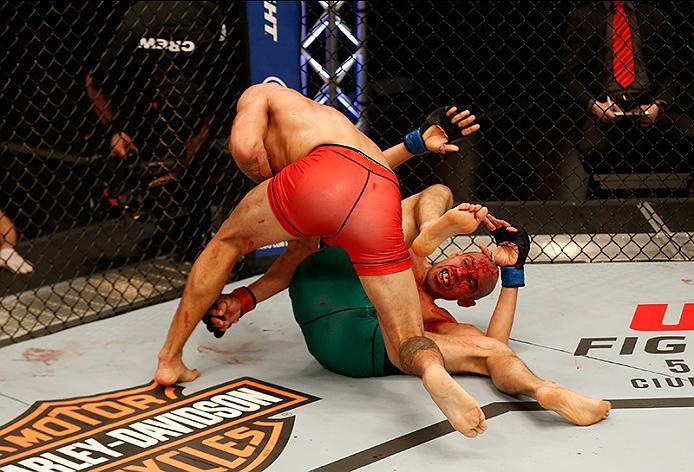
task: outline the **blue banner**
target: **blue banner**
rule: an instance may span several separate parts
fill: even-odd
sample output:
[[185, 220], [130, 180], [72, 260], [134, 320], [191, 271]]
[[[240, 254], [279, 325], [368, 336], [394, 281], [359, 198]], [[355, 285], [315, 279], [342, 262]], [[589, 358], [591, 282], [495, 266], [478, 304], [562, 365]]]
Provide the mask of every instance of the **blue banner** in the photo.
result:
[[[250, 80], [252, 84], [275, 82], [301, 92], [300, 59], [300, 34], [301, 16], [300, 1], [296, 1], [246, 1], [246, 7], [249, 41]], [[259, 248], [249, 262], [255, 274], [264, 271], [274, 259], [286, 249], [286, 242]]]
[[277, 243], [261, 247], [256, 250], [256, 257], [268, 257], [277, 256], [284, 252], [287, 246], [287, 242], [286, 241]]
[[274, 82], [296, 90], [301, 90], [300, 71], [300, 35], [301, 13], [299, 1], [246, 1], [249, 41], [250, 76], [252, 84]]

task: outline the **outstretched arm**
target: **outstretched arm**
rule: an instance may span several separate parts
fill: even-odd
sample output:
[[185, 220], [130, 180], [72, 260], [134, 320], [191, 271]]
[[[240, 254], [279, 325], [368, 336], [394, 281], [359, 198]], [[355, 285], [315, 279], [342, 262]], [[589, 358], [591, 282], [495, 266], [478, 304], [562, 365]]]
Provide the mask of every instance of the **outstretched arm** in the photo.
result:
[[263, 276], [248, 286], [253, 290], [258, 302], [265, 300], [286, 289], [289, 285], [297, 269], [304, 260], [319, 249], [319, 237], [313, 238], [307, 238], [288, 242], [287, 250], [278, 257]]
[[[263, 275], [247, 287], [254, 295], [256, 304], [263, 301], [286, 289], [289, 285], [296, 271], [302, 262], [319, 248], [319, 238], [306, 238], [301, 240], [289, 241], [287, 249], [278, 257]], [[223, 294], [209, 310], [203, 319], [209, 331], [213, 332], [216, 337], [221, 337], [232, 324], [237, 322], [242, 317], [242, 302], [232, 294]]]
[[459, 151], [459, 146], [450, 143], [459, 139], [463, 136], [467, 136], [479, 130], [479, 124], [473, 124], [477, 117], [471, 114], [469, 110], [458, 112], [458, 107], [452, 106], [443, 113], [443, 108], [436, 111], [429, 116], [424, 124], [419, 129], [407, 134], [418, 134], [421, 138], [424, 149], [418, 149], [409, 148], [404, 141], [383, 151], [389, 165], [393, 169], [405, 162], [418, 153], [430, 152], [441, 154], [447, 154]]
[[104, 125], [112, 122], [114, 114], [110, 99], [104, 93], [97, 89], [93, 77], [93, 72], [91, 69], [87, 74], [85, 81], [87, 94], [92, 104], [95, 113], [99, 122]]
[[241, 171], [255, 182], [259, 182], [273, 176], [264, 143], [265, 136], [267, 132], [269, 116], [268, 88], [274, 86], [266, 84], [260, 84], [248, 88], [241, 96], [237, 104], [237, 114], [233, 122], [229, 144], [229, 149], [237, 165]]
[[453, 198], [452, 191], [446, 186], [442, 184], [434, 184], [415, 194], [402, 200], [402, 225], [406, 246], [409, 248], [414, 240], [420, 233], [424, 226], [439, 218], [451, 208], [453, 203]]

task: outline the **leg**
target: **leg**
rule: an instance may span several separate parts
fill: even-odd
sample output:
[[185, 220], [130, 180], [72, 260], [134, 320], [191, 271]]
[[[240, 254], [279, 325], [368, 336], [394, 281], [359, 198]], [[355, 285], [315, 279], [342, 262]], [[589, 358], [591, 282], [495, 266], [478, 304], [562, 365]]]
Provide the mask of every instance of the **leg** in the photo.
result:
[[17, 234], [14, 226], [9, 218], [0, 210], [0, 249], [5, 249], [14, 248], [17, 242]]
[[485, 336], [471, 335], [457, 335], [455, 326], [438, 327], [439, 331], [445, 330], [448, 334], [431, 333], [427, 332], [427, 336], [434, 340], [440, 348], [445, 360], [446, 369], [452, 373], [470, 372], [490, 376], [494, 384], [500, 391], [509, 395], [526, 395], [537, 400], [543, 408], [554, 411], [575, 425], [588, 425], [593, 424], [607, 417], [611, 406], [609, 402], [590, 398], [562, 387], [552, 382], [542, 380], [533, 374], [508, 346], [497, 340]]
[[21, 274], [25, 274], [33, 272], [33, 266], [20, 255], [16, 252], [15, 248], [17, 241], [17, 232], [11, 220], [0, 210], [0, 268], [5, 268], [11, 272]]
[[168, 385], [181, 381], [192, 381], [200, 374], [197, 370], [187, 369], [182, 360], [182, 354], [185, 343], [208, 309], [217, 298], [228, 278], [230, 271], [241, 256], [261, 246], [282, 241], [297, 239], [284, 230], [275, 217], [267, 201], [267, 188], [269, 181], [265, 181], [249, 192], [225, 221], [218, 232], [195, 261], [183, 292], [183, 296], [174, 316], [165, 342], [159, 354], [159, 362], [155, 378], [159, 384]]
[[501, 391], [510, 395], [526, 395], [536, 400], [544, 408], [555, 412], [571, 423], [581, 426], [588, 426], [605, 419], [609, 414], [611, 407], [610, 402], [592, 398], [567, 389], [553, 382], [542, 380], [534, 375], [509, 348], [508, 352], [487, 358], [487, 368], [494, 384]]
[[446, 372], [442, 355], [435, 343], [424, 337], [420, 305], [413, 273], [409, 269], [395, 274], [364, 276], [360, 276], [363, 287], [376, 309], [388, 356], [392, 363], [401, 370], [409, 374], [421, 377], [424, 385], [433, 400], [446, 416], [454, 428], [466, 436], [474, 437], [486, 430], [486, 422], [483, 414], [476, 401], [459, 385]]
[[[441, 353], [434, 342], [424, 336], [421, 308], [417, 286], [403, 237], [401, 197], [399, 186], [392, 173], [367, 161], [368, 174], [358, 194], [350, 211], [331, 240], [345, 249], [359, 277], [365, 292], [375, 308], [389, 359], [404, 372], [421, 377], [425, 388], [456, 430], [467, 436], [473, 437], [487, 429], [484, 416], [476, 401], [457, 384], [446, 371]], [[360, 156], [354, 154], [352, 158], [359, 162]]]
[[402, 201], [402, 207], [403, 229], [406, 246], [410, 247], [415, 238], [419, 235], [422, 226], [427, 224], [439, 218], [448, 210], [453, 206], [453, 198], [450, 188], [440, 184], [435, 184], [418, 193], [407, 198]]

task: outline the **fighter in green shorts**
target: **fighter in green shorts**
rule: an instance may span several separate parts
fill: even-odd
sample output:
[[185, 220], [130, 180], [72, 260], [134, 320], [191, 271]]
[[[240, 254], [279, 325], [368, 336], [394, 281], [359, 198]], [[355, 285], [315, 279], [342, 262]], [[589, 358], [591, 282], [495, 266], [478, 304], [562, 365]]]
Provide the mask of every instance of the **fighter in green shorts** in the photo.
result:
[[400, 372], [388, 360], [375, 309], [363, 289], [346, 253], [340, 247], [326, 247], [311, 255], [300, 265], [289, 287], [294, 316], [302, 331], [309, 351], [325, 368], [340, 374], [353, 377], [381, 376]]
[[[401, 373], [388, 359], [376, 311], [363, 289], [346, 253], [338, 247], [325, 247], [312, 254], [298, 267], [289, 287], [294, 317], [301, 328], [308, 350], [325, 368], [340, 374], [353, 377], [370, 377]], [[459, 325], [448, 312], [435, 305], [431, 292], [447, 292], [445, 298], [456, 300], [463, 306], [473, 306], [475, 300], [492, 292], [497, 280], [498, 270], [490, 258], [491, 252], [485, 247], [486, 253], [459, 253], [432, 267], [424, 258], [411, 253], [415, 273], [420, 289], [420, 296], [423, 306], [424, 324], [429, 336], [434, 335], [444, 325], [452, 323]], [[426, 190], [403, 202], [403, 221], [415, 227], [414, 214], [420, 206], [449, 209], [451, 199], [448, 188], [438, 185]], [[486, 208], [476, 205], [462, 204], [447, 215], [458, 220], [456, 225], [473, 230], [480, 221], [491, 219], [499, 224], [504, 223], [487, 214]], [[471, 333], [482, 334], [472, 326], [461, 325]], [[408, 242], [416, 240], [410, 232], [406, 232]], [[496, 257], [505, 257], [513, 255], [500, 252]]]

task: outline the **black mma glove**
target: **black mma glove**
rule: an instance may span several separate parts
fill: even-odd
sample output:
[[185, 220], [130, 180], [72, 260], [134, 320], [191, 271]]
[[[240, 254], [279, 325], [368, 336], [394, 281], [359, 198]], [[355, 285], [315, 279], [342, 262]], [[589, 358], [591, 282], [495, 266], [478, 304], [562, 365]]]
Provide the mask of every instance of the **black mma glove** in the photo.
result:
[[420, 128], [420, 132], [423, 134], [430, 126], [437, 125], [441, 127], [451, 143], [463, 138], [461, 134], [461, 129], [458, 125], [451, 122], [451, 119], [461, 111], [459, 110], [449, 116], [445, 113], [450, 109], [456, 105], [451, 105], [446, 107], [440, 107], [429, 114], [424, 124]]
[[448, 138], [450, 143], [454, 142], [462, 138], [461, 129], [455, 124], [451, 122], [451, 118], [457, 113], [450, 114], [452, 115], [447, 117], [446, 112], [455, 105], [438, 108], [428, 115], [423, 125], [405, 135], [403, 142], [408, 152], [415, 155], [429, 152], [425, 144], [423, 137], [424, 132], [431, 126], [437, 125], [441, 127]]
[[516, 263], [512, 266], [507, 266], [501, 267], [501, 278], [503, 287], [521, 287], [525, 286], [524, 275], [524, 265], [530, 250], [530, 240], [527, 231], [521, 227], [515, 232], [510, 231], [505, 227], [500, 227], [491, 233], [498, 247], [501, 243], [508, 242], [512, 243], [518, 248], [518, 257]]

